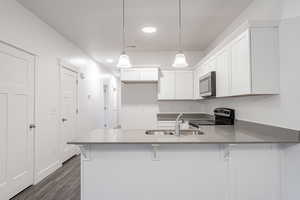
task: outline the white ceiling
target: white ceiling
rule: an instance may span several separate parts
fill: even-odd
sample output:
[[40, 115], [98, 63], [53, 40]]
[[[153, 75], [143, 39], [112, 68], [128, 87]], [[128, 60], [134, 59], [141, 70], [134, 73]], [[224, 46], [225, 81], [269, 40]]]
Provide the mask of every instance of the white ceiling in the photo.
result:
[[[30, 10], [55, 29], [73, 42], [99, 62], [103, 62], [107, 58], [113, 58], [116, 60], [121, 50], [121, 35], [122, 29], [121, 22], [122, 0], [18, 0], [23, 6]], [[126, 0], [126, 33], [127, 45], [133, 45], [137, 48], [129, 48], [128, 52], [146, 52], [173, 51], [177, 49], [178, 13], [178, 1], [174, 0]], [[252, 0], [183, 0], [183, 6], [182, 10], [183, 20], [183, 46], [189, 60], [189, 51], [194, 52], [203, 51], [216, 37], [219, 34], [250, 4]], [[157, 27], [157, 33], [151, 35], [147, 35], [142, 32], [141, 28], [147, 25], [151, 25]], [[145, 59], [136, 63], [134, 57], [131, 57], [133, 64], [140, 65], [147, 65], [150, 60]], [[199, 53], [199, 59], [192, 59], [189, 65], [194, 65], [201, 57], [201, 53]], [[167, 64], [165, 63], [156, 63], [159, 64]]]

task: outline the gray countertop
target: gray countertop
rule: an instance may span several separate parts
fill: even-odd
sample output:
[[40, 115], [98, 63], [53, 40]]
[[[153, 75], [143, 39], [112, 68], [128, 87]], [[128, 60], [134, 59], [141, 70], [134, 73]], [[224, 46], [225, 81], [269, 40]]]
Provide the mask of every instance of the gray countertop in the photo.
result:
[[241, 121], [237, 121], [235, 125], [202, 126], [200, 129], [205, 134], [197, 136], [184, 136], [162, 135], [146, 135], [144, 130], [133, 130], [111, 129], [97, 129], [84, 136], [75, 138], [67, 144], [76, 144], [80, 145], [89, 144], [231, 144], [254, 143], [300, 143], [300, 131], [265, 125], [256, 123]]

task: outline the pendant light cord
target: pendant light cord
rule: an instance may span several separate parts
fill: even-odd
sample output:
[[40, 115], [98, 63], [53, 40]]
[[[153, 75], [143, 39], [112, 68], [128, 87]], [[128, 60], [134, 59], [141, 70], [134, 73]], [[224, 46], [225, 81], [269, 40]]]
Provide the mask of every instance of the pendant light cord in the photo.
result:
[[122, 44], [123, 52], [121, 53], [125, 54], [125, 0], [122, 0], [123, 4], [123, 8], [122, 12], [123, 10], [122, 18], [123, 32], [122, 40]]
[[182, 50], [182, 18], [181, 16], [182, 14], [181, 11], [182, 13], [181, 6], [182, 8], [182, 4], [181, 0], [179, 0], [179, 51], [181, 54]]

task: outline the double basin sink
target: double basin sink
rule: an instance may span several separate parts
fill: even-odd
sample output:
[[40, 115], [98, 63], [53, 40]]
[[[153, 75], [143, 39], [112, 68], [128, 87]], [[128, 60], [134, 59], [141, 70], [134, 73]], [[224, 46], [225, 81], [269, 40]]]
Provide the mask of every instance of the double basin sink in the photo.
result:
[[[147, 135], [151, 135], [164, 136], [173, 136], [171, 135], [175, 136], [175, 130], [148, 130], [144, 133]], [[199, 130], [185, 129], [182, 130], [180, 130], [180, 136], [200, 136], [204, 134], [205, 133]]]

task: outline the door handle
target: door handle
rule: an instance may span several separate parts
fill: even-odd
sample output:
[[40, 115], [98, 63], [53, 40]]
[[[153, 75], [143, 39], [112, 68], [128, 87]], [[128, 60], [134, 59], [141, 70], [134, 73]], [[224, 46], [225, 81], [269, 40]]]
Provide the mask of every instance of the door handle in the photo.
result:
[[66, 118], [62, 118], [62, 122], [64, 122], [68, 120]]
[[36, 128], [36, 125], [35, 124], [31, 124], [30, 123], [29, 128], [32, 129]]

